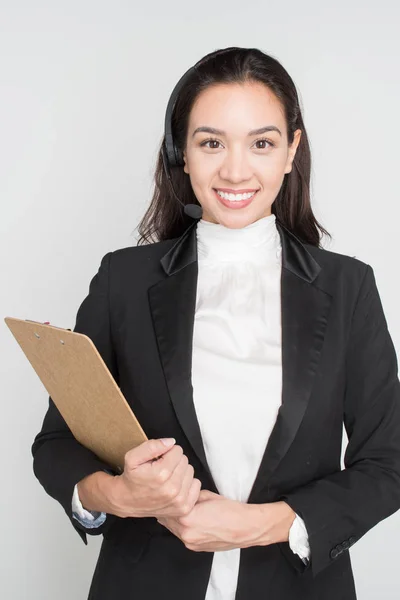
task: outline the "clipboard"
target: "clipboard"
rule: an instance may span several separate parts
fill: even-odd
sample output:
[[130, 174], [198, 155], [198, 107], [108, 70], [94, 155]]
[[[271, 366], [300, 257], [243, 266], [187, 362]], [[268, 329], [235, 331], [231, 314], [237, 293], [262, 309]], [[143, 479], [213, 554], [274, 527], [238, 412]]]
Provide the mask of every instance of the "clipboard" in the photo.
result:
[[75, 437], [79, 442], [120, 473], [123, 471], [125, 453], [148, 439], [92, 340], [84, 334], [40, 322], [9, 317], [5, 317], [4, 320], [39, 377]]

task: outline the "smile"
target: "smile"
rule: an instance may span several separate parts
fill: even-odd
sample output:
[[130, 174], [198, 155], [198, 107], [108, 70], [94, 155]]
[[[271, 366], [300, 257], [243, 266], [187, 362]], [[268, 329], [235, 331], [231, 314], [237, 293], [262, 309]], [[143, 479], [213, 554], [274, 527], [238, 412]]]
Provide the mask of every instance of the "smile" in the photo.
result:
[[252, 201], [256, 194], [257, 194], [258, 190], [252, 192], [240, 194], [234, 194], [222, 192], [218, 190], [214, 189], [214, 192], [220, 203], [229, 208], [238, 209], [243, 208], [249, 205]]

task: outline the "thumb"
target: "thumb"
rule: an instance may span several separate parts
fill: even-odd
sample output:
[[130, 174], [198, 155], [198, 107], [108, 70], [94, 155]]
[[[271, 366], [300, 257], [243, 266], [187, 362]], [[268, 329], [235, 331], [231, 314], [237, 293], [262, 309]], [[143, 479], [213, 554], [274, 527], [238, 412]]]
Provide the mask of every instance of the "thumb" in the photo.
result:
[[222, 496], [211, 491], [206, 489], [201, 489], [199, 495], [197, 502], [200, 502], [210, 500], [223, 499], [223, 496]]
[[169, 451], [176, 442], [175, 438], [161, 438], [155, 439], [147, 440], [138, 446], [130, 450], [127, 454], [130, 454], [129, 459], [130, 466], [136, 467], [147, 462], [157, 460], [157, 458]]

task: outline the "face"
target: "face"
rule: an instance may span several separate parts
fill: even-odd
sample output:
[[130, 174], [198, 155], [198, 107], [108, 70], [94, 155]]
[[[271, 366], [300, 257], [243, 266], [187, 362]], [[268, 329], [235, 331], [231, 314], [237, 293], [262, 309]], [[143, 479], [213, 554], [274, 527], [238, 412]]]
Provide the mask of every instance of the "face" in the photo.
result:
[[[281, 187], [285, 174], [290, 172], [297, 147], [300, 140], [301, 130], [296, 130], [292, 145], [288, 147], [286, 125], [282, 107], [276, 96], [264, 85], [258, 82], [250, 82], [243, 84], [219, 84], [208, 88], [199, 95], [190, 113], [186, 143], [186, 148], [183, 153], [185, 163], [184, 170], [189, 176], [193, 190], [203, 209], [203, 219], [232, 228], [242, 228], [271, 213], [271, 207]], [[228, 198], [224, 199], [218, 195], [217, 190], [235, 194], [243, 193], [242, 200], [235, 203]], [[253, 131], [273, 127], [270, 131]], [[246, 197], [255, 191], [250, 200]]]

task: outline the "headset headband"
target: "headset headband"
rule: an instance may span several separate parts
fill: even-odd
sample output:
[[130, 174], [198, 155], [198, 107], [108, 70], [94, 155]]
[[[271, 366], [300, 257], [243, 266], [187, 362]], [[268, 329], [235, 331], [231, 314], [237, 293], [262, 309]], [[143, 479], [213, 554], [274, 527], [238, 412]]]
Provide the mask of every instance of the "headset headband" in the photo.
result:
[[176, 146], [175, 146], [172, 134], [172, 114], [176, 100], [181, 89], [187, 80], [191, 77], [195, 70], [195, 67], [192, 67], [184, 73], [175, 86], [168, 102], [165, 118], [165, 144], [167, 157], [169, 166], [183, 166], [183, 162], [181, 154]]

